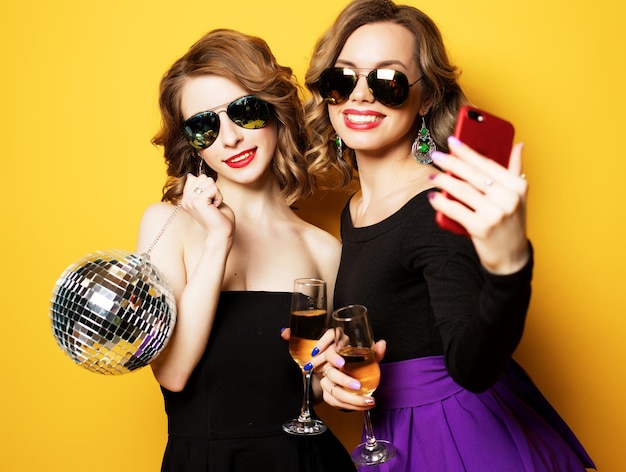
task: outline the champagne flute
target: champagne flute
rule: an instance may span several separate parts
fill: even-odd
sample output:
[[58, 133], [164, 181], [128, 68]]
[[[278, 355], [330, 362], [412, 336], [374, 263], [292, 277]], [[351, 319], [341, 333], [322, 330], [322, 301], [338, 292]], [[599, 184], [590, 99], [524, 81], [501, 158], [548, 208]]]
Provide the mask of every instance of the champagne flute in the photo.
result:
[[290, 434], [299, 435], [317, 435], [326, 431], [327, 427], [321, 420], [313, 418], [310, 411], [310, 401], [311, 379], [314, 370], [305, 371], [303, 366], [310, 361], [312, 350], [327, 328], [328, 322], [326, 292], [326, 284], [323, 280], [312, 278], [299, 278], [294, 281], [294, 289], [291, 306], [289, 351], [292, 357], [300, 367], [303, 373], [304, 391], [304, 396], [300, 414], [298, 418], [290, 420], [282, 425], [284, 431]]
[[[380, 370], [373, 347], [374, 343], [366, 307], [361, 305], [350, 305], [336, 310], [332, 315], [335, 333], [336, 350], [345, 359], [345, 364], [342, 369], [344, 373], [360, 381], [361, 387], [359, 394], [367, 396], [371, 396], [378, 386], [380, 379]], [[365, 441], [357, 446], [351, 453], [352, 460], [357, 464], [369, 466], [381, 464], [392, 458], [396, 452], [395, 446], [388, 441], [377, 439], [373, 433], [369, 410], [364, 410]]]

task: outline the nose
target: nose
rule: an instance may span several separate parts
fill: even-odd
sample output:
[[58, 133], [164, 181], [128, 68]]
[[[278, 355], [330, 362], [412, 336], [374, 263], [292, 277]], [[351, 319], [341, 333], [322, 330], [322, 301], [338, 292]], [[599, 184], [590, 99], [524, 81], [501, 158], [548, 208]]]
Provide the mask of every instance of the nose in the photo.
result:
[[350, 96], [351, 100], [359, 102], [368, 102], [370, 103], [374, 101], [374, 97], [370, 88], [367, 82], [367, 74], [362, 73], [357, 75], [357, 82]]
[[217, 112], [220, 117], [220, 131], [218, 139], [221, 139], [222, 143], [224, 147], [235, 147], [243, 139], [242, 128], [235, 124], [227, 115], [226, 110], [221, 111]]

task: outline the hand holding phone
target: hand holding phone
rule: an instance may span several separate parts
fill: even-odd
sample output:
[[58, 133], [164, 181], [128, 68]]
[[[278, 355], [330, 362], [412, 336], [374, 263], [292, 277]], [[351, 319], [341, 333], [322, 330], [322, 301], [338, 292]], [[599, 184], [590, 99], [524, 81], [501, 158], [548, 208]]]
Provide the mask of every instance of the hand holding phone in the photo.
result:
[[[513, 144], [514, 128], [510, 122], [472, 106], [466, 105], [459, 110], [453, 135], [472, 149], [486, 157], [495, 161], [501, 165], [507, 168]], [[436, 212], [436, 221], [442, 228], [461, 235], [469, 236], [465, 228], [440, 212]], [[455, 199], [445, 191], [441, 191], [447, 198]]]

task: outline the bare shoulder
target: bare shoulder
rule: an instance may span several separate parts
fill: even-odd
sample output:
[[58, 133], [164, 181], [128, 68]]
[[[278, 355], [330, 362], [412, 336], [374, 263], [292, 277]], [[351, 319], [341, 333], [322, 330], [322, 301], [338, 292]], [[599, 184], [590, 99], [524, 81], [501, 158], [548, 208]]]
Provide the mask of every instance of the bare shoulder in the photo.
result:
[[138, 252], [145, 252], [159, 235], [160, 231], [167, 224], [172, 225], [176, 217], [175, 213], [183, 213], [176, 207], [168, 203], [158, 202], [147, 207], [142, 216], [140, 224], [137, 245]]
[[312, 258], [317, 261], [319, 271], [324, 279], [328, 281], [334, 281], [338, 267], [341, 254], [341, 242], [332, 234], [304, 220], [298, 218], [298, 226], [300, 235]]
[[204, 233], [202, 228], [188, 212], [181, 208], [168, 203], [159, 202], [151, 205], [144, 211], [139, 228], [137, 243], [137, 252], [144, 252], [154, 247], [153, 255], [157, 257], [161, 255], [182, 257], [183, 248], [203, 237]]
[[303, 241], [309, 255], [309, 258], [315, 266], [320, 278], [327, 282], [327, 287], [328, 305], [330, 309], [334, 306], [333, 297], [334, 291], [334, 287], [341, 257], [341, 242], [332, 234], [304, 220], [300, 219], [296, 224], [299, 234], [299, 239]]
[[304, 220], [300, 219], [301, 233], [306, 243], [310, 246], [316, 248], [325, 248], [329, 251], [341, 251], [341, 243], [334, 235]]
[[156, 220], [160, 220], [164, 217], [174, 212], [178, 208], [170, 203], [161, 202], [157, 202], [147, 207], [143, 214], [142, 219], [142, 224], [144, 223], [149, 224]]
[[183, 209], [167, 203], [156, 203], [151, 205], [145, 210], [141, 220], [137, 241], [137, 252], [142, 253], [149, 252], [151, 260], [160, 270], [173, 287], [175, 294], [179, 295], [184, 287], [186, 278], [184, 259], [184, 247], [189, 229], [193, 227], [193, 218]]

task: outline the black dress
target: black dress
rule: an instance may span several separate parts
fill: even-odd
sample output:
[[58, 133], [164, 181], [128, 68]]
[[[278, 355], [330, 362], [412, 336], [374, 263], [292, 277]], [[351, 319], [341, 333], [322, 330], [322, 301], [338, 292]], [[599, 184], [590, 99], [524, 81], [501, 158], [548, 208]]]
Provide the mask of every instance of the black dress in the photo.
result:
[[439, 228], [426, 191], [414, 197], [395, 213], [375, 224], [359, 227], [353, 225], [348, 204], [344, 209], [341, 219], [342, 255], [334, 292], [335, 307], [356, 303], [367, 306], [375, 339], [387, 340], [387, 349], [381, 364], [381, 382], [375, 394], [376, 408], [370, 410], [375, 436], [391, 440], [397, 449], [396, 457], [376, 468], [377, 472], [513, 472], [583, 471], [585, 467], [594, 467], [593, 462], [571, 430], [512, 357], [522, 335], [530, 298], [533, 263], [532, 252], [528, 263], [519, 272], [507, 275], [491, 275], [481, 266], [471, 241]]
[[288, 343], [280, 338], [280, 329], [289, 323], [291, 292], [222, 292], [214, 324], [206, 350], [182, 392], [172, 392], [162, 388], [168, 420], [168, 442], [162, 464], [162, 472], [218, 472], [253, 471], [290, 472], [355, 471], [349, 455], [340, 442], [330, 431], [320, 435], [306, 438], [289, 435], [282, 430], [282, 423], [299, 415], [302, 399], [302, 373], [289, 354]]

